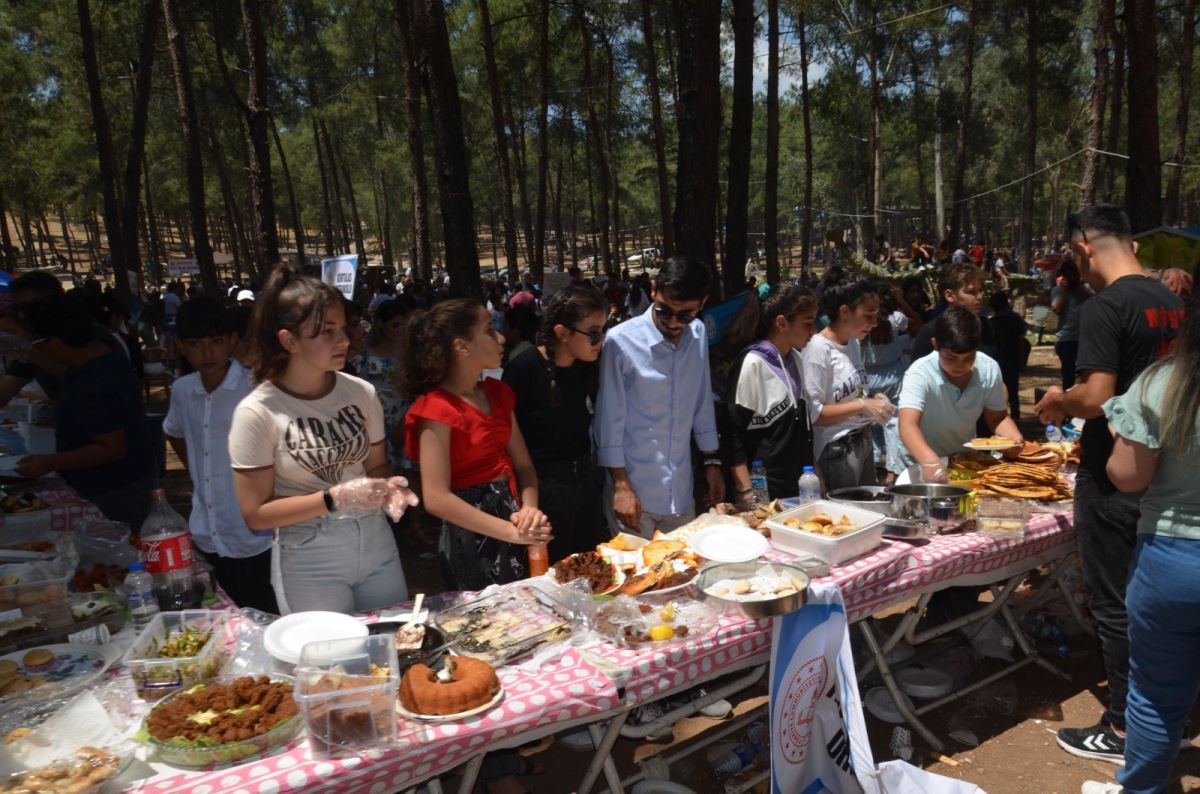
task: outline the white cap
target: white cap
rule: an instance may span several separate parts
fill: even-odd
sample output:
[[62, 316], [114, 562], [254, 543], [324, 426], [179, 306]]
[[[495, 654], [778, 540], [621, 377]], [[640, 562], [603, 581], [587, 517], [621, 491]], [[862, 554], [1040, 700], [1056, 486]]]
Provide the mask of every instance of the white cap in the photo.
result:
[[237, 294], [235, 299], [239, 302], [245, 300], [255, 301], [255, 294], [250, 289], [242, 289]]

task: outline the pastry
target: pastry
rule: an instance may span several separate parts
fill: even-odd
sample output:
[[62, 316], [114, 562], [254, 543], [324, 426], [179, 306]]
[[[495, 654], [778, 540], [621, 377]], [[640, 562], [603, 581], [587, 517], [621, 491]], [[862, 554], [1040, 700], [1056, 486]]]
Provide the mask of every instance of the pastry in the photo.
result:
[[46, 678], [39, 676], [30, 676], [22, 675], [14, 678], [0, 690], [0, 694], [5, 696], [23, 693], [37, 688], [46, 683]]
[[52, 652], [44, 648], [35, 648], [24, 655], [22, 662], [24, 669], [26, 673], [40, 673], [49, 671], [54, 667], [55, 661], [55, 657]]
[[482, 660], [460, 656], [447, 656], [443, 670], [436, 673], [426, 665], [416, 664], [409, 668], [402, 678], [399, 695], [402, 705], [411, 713], [426, 715], [444, 715], [455, 714], [479, 707], [491, 701], [500, 689], [500, 683], [492, 666]]
[[8, 659], [2, 659], [0, 662], [0, 676], [10, 675], [15, 674], [19, 671], [20, 667], [15, 661]]

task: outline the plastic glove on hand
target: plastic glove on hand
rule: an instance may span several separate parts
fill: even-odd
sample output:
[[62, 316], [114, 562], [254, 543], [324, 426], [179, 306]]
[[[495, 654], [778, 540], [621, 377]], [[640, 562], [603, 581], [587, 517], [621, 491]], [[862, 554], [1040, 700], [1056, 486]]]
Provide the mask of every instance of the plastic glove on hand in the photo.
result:
[[352, 517], [363, 517], [384, 507], [387, 503], [391, 493], [388, 481], [381, 478], [360, 477], [330, 488], [330, 493], [337, 511]]

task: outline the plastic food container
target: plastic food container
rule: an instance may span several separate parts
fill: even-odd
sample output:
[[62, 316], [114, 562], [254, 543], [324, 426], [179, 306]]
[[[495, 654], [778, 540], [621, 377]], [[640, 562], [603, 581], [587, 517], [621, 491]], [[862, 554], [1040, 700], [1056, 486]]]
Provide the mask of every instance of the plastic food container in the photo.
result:
[[[811, 555], [831, 564], [839, 564], [868, 552], [882, 544], [882, 532], [886, 516], [881, 513], [870, 511], [831, 501], [816, 500], [799, 507], [785, 511], [770, 518], [765, 522], [770, 531], [772, 545], [781, 550], [798, 555]], [[837, 522], [844, 516], [860, 528], [840, 536], [828, 536], [788, 526], [785, 522], [794, 518], [803, 523], [818, 514], [825, 514]]]
[[976, 523], [979, 534], [997, 537], [1008, 537], [1019, 538], [1023, 537], [1030, 517], [1031, 507], [1026, 499], [989, 498], [980, 496], [976, 502]]
[[326, 758], [343, 753], [353, 753], [394, 743], [397, 735], [397, 703], [399, 676], [394, 638], [386, 634], [365, 637], [318, 641], [304, 645], [296, 671], [294, 696], [303, 714], [313, 757]]
[[[125, 655], [123, 662], [133, 679], [138, 696], [147, 701], [156, 701], [181, 688], [186, 688], [216, 676], [222, 659], [225, 642], [225, 628], [229, 613], [222, 611], [199, 610], [187, 610], [180, 612], [160, 612], [141, 633]], [[171, 638], [189, 628], [212, 633], [208, 640], [196, 655], [180, 658], [159, 656], [159, 649]]]
[[[161, 761], [178, 767], [200, 767], [217, 764], [237, 762], [254, 755], [268, 751], [288, 742], [298, 733], [303, 724], [302, 714], [298, 713], [278, 723], [265, 733], [247, 739], [208, 746], [183, 746], [161, 741], [148, 733], [148, 716], [143, 723], [144, 741], [157, 755]], [[226, 675], [204, 682], [198, 686], [216, 683], [228, 684], [246, 676]], [[159, 708], [195, 688], [190, 687], [173, 692], [154, 708]], [[271, 675], [271, 681], [292, 681], [289, 676]]]
[[0, 565], [0, 581], [14, 579], [15, 583], [0, 587], [0, 614], [20, 609], [20, 615], [13, 614], [6, 619], [29, 618], [40, 618], [47, 629], [71, 624], [71, 615], [68, 605], [68, 583], [73, 573], [72, 567], [65, 562], [57, 561], [35, 562]]

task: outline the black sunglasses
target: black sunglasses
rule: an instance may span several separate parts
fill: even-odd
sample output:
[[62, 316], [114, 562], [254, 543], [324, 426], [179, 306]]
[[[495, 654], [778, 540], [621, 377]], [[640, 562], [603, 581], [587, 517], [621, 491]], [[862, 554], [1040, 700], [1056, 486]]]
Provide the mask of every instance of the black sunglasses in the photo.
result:
[[653, 305], [653, 310], [661, 321], [666, 322], [673, 318], [678, 322], [684, 325], [690, 324], [698, 315], [698, 313], [676, 312], [669, 307], [657, 302]]
[[573, 333], [583, 335], [587, 337], [591, 345], [595, 346], [601, 344], [605, 337], [605, 331], [586, 331], [567, 326], [566, 326], [569, 331]]

